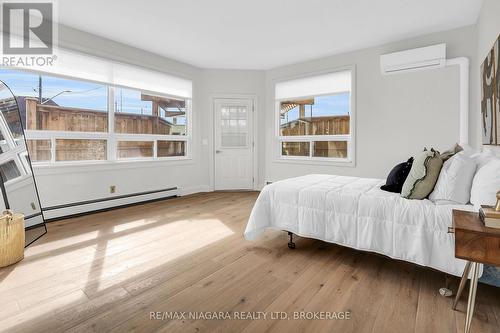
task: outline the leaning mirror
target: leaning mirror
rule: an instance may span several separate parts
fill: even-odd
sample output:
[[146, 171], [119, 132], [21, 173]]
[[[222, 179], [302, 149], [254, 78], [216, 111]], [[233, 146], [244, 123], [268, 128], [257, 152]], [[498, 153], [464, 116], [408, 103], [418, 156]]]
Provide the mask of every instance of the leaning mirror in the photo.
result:
[[15, 213], [20, 213], [24, 215], [25, 225], [25, 246], [28, 246], [47, 232], [42, 212], [39, 198], [28, 151], [22, 123], [22, 113], [15, 97], [7, 85], [2, 81], [0, 81], [0, 186], [2, 190], [2, 200], [0, 200], [0, 213], [8, 209], [12, 210]]

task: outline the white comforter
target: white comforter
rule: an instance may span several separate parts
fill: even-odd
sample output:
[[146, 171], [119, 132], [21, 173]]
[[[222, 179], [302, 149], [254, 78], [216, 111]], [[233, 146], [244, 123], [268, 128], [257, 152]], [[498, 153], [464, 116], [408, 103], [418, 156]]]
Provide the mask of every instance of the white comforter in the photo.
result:
[[427, 200], [409, 200], [401, 198], [399, 194], [391, 193], [380, 190], [383, 180], [352, 177], [313, 174], [284, 180], [265, 186], [258, 198], [252, 211], [244, 234], [246, 239], [254, 240], [268, 228], [272, 228], [289, 231], [300, 236], [312, 238], [372, 252], [430, 267], [457, 276], [462, 274], [465, 261], [454, 258], [454, 236], [447, 232], [452, 223], [452, 209], [474, 210], [471, 205], [439, 205]]

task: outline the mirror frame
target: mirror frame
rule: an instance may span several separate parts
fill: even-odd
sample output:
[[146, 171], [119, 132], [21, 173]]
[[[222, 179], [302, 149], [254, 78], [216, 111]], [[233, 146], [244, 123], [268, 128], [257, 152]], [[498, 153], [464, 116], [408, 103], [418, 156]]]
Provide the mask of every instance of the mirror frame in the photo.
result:
[[43, 233], [25, 245], [25, 248], [32, 244], [46, 234], [47, 234], [46, 220], [43, 213], [43, 209], [41, 204], [39, 192], [34, 172], [31, 158], [26, 137], [25, 129], [25, 125], [22, 118], [20, 111], [19, 104], [16, 96], [10, 88], [4, 81], [0, 79], [0, 83], [4, 85], [12, 95], [15, 101], [17, 108], [18, 115], [21, 123], [21, 128], [27, 153], [29, 165], [37, 198], [40, 210], [40, 214], [42, 218], [43, 222], [39, 224], [25, 228], [25, 234], [27, 230], [38, 228], [43, 224], [44, 229]]

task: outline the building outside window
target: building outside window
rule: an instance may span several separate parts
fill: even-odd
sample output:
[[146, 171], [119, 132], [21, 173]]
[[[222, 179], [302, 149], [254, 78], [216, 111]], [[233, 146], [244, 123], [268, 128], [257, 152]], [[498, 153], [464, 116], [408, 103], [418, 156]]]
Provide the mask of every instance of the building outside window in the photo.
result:
[[283, 81], [276, 83], [275, 88], [277, 126], [276, 131], [277, 135], [277, 157], [282, 160], [297, 160], [320, 161], [353, 162], [354, 154], [354, 115], [352, 85], [352, 76], [353, 70], [344, 70], [325, 74]]
[[187, 158], [191, 134], [188, 129], [188, 121], [190, 117], [190, 99], [160, 94], [77, 79], [64, 78], [56, 76], [9, 69], [0, 69], [0, 75], [5, 83], [12, 89], [19, 103], [22, 120], [25, 124], [30, 154], [34, 163], [47, 163], [90, 161], [107, 161], [141, 159], [147, 160]]

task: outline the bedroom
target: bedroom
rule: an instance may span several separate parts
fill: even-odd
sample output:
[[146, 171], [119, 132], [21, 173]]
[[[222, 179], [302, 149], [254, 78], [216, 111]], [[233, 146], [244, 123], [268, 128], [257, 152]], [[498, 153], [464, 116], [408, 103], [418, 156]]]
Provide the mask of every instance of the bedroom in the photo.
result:
[[[500, 121], [497, 76], [500, 4], [497, 0], [382, 1], [202, 1], [45, 1], [32, 8], [21, 2], [3, 2], [2, 87], [1, 148], [2, 204], [15, 215], [3, 214], [0, 238], [0, 290], [0, 332], [76, 331], [123, 332], [183, 331], [256, 332], [264, 331], [377, 332], [496, 332], [500, 330], [499, 229], [483, 227], [478, 212], [480, 205], [495, 205], [499, 189]], [[28, 9], [52, 20], [19, 15]], [[393, 193], [379, 188], [389, 181]], [[30, 39], [20, 38], [30, 29]]]

